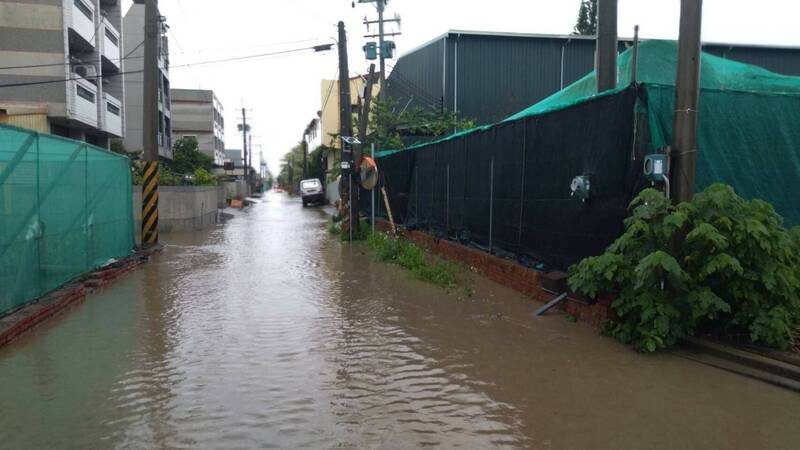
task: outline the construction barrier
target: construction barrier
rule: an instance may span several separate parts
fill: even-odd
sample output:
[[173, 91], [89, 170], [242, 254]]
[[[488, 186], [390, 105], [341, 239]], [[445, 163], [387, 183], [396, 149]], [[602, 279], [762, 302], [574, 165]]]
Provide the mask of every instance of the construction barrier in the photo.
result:
[[85, 143], [8, 126], [0, 125], [0, 316], [113, 259], [130, 255], [134, 246], [130, 167], [128, 158]]

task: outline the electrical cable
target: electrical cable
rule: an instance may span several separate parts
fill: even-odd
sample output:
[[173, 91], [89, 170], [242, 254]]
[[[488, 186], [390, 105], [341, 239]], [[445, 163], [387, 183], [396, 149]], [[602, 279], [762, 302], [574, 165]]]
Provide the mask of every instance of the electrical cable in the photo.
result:
[[[234, 62], [267, 57], [285, 55], [291, 53], [295, 53], [310, 50], [314, 50], [314, 47], [308, 47], [265, 53], [236, 57], [211, 60], [175, 65], [171, 66], [171, 69], [202, 65], [207, 65]], [[79, 78], [66, 78], [68, 79], [51, 80], [32, 82], [27, 82], [4, 84], [0, 85], [0, 88], [4, 88], [30, 86], [47, 84], [60, 83], [77, 80]], [[111, 74], [85, 78], [86, 79], [98, 79], [136, 73], [141, 73], [145, 71], [136, 69], [135, 71], [128, 71]]]

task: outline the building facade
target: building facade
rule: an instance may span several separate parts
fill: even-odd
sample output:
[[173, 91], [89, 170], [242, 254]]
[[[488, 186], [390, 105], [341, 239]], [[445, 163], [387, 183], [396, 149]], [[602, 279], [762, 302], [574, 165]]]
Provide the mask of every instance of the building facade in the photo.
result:
[[111, 139], [123, 137], [125, 130], [124, 60], [122, 50], [124, 42], [120, 0], [0, 0], [0, 80], [0, 122], [31, 128], [41, 131], [84, 141], [107, 148]]
[[198, 142], [200, 151], [214, 159], [214, 165], [223, 166], [225, 158], [224, 117], [224, 109], [212, 90], [186, 89], [171, 89], [172, 141], [189, 136], [195, 137]]
[[[124, 145], [128, 151], [138, 151], [143, 150], [143, 85], [144, 79], [142, 71], [144, 67], [145, 8], [143, 3], [134, 3], [124, 17], [124, 55], [126, 55], [125, 101], [126, 107], [126, 129]], [[159, 74], [158, 79], [158, 131], [157, 139], [159, 156], [166, 159], [172, 159], [171, 110], [169, 68], [169, 47], [166, 32], [167, 26], [163, 21], [160, 25], [160, 33], [158, 59]]]
[[[324, 156], [327, 161], [327, 171], [332, 171], [335, 159], [335, 153], [341, 149], [341, 140], [333, 138], [340, 133], [340, 107], [339, 80], [321, 80], [321, 107], [319, 113], [319, 126], [321, 133], [321, 145], [330, 148]], [[350, 78], [350, 88], [351, 106], [353, 114], [353, 131], [357, 133], [358, 125], [358, 119], [365, 92], [368, 75], [361, 75]], [[375, 72], [372, 93], [372, 98], [377, 100], [380, 89], [379, 82], [379, 74]]]
[[[397, 101], [400, 108], [424, 107], [429, 108], [445, 108], [482, 124], [497, 122], [549, 96], [581, 78], [594, 69], [595, 40], [593, 36], [570, 36], [462, 31], [447, 32], [400, 57], [387, 80], [387, 95]], [[707, 43], [702, 47], [705, 52], [733, 60], [760, 66], [775, 72], [788, 75], [800, 75], [800, 48], [792, 48], [720, 44]], [[630, 40], [620, 39], [619, 46], [621, 51], [632, 44]]]

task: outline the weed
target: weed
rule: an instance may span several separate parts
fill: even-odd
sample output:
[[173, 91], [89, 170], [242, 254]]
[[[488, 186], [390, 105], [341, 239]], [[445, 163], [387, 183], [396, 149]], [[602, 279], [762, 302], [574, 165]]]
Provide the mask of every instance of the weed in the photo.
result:
[[577, 316], [571, 314], [567, 314], [564, 316], [567, 321], [574, 323], [576, 323], [578, 320]]
[[418, 279], [449, 289], [455, 288], [457, 279], [457, 266], [451, 262], [427, 255], [421, 248], [412, 243], [388, 235], [384, 233], [368, 233], [366, 242], [377, 260], [396, 264], [408, 270]]

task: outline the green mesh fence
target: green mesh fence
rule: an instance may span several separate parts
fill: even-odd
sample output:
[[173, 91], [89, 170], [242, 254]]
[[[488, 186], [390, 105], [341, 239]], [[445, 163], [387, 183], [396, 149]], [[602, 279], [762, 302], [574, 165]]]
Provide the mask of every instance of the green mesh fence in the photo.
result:
[[0, 316], [113, 259], [129, 255], [134, 247], [131, 189], [131, 176], [128, 159], [85, 143], [7, 126], [0, 125]]

